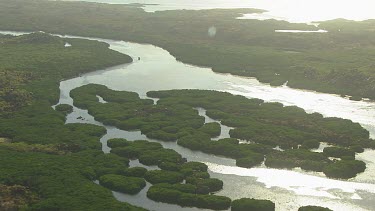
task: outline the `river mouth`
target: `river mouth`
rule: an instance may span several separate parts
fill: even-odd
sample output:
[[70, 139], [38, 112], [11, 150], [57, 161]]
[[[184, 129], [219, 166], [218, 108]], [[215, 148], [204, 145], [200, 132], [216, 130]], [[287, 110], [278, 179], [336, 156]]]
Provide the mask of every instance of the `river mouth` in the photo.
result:
[[[107, 86], [111, 89], [137, 92], [142, 98], [146, 98], [146, 92], [153, 90], [186, 89], [200, 89], [224, 91], [245, 96], [251, 98], [259, 98], [269, 102], [279, 102], [285, 105], [295, 105], [303, 108], [308, 112], [317, 112], [327, 116], [332, 116], [350, 119], [361, 124], [370, 131], [372, 138], [375, 134], [375, 102], [351, 101], [336, 95], [325, 94], [309, 91], [293, 89], [286, 86], [274, 87], [259, 82], [255, 79], [215, 73], [209, 68], [192, 66], [179, 62], [166, 51], [156, 46], [119, 41], [91, 38], [87, 38], [109, 43], [111, 49], [127, 54], [134, 58], [133, 63], [84, 74], [78, 77], [60, 82], [60, 103], [72, 104], [73, 100], [68, 96], [71, 90], [90, 83], [102, 84]], [[319, 174], [305, 172], [297, 169], [293, 171], [279, 170], [262, 167], [250, 169], [236, 167], [234, 160], [192, 151], [179, 146], [175, 143], [160, 142], [167, 148], [172, 148], [190, 160], [200, 161], [208, 164], [211, 175], [224, 181], [224, 189], [217, 194], [228, 196], [233, 199], [244, 197], [275, 200], [278, 210], [296, 210], [301, 206], [312, 204], [329, 207], [335, 210], [368, 210], [374, 207], [375, 189], [375, 180], [372, 176], [375, 168], [372, 162], [375, 155], [374, 150], [368, 150], [358, 156], [367, 162], [367, 170], [349, 181], [331, 180]], [[145, 139], [150, 140], [138, 131], [125, 131], [112, 127], [105, 126], [108, 132], [102, 139], [103, 151], [108, 153], [110, 149], [106, 146], [106, 139], [119, 137], [126, 138], [130, 140]], [[94, 120], [85, 110], [74, 108], [74, 112], [68, 116], [67, 123], [75, 122], [104, 125]], [[164, 210], [174, 210], [166, 204], [159, 209]], [[122, 199], [126, 201], [126, 194]], [[288, 178], [293, 178], [290, 182]]]

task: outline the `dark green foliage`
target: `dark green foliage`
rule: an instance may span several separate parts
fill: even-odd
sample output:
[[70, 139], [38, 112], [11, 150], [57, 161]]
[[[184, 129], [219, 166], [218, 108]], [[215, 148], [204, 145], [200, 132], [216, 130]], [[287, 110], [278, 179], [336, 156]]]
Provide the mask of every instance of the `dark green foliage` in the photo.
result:
[[151, 171], [148, 171], [144, 176], [147, 181], [153, 184], [160, 183], [168, 183], [170, 184], [179, 183], [183, 181], [184, 177], [181, 173], [171, 171], [159, 170], [155, 170]]
[[[92, 182], [93, 178], [87, 178], [87, 172], [99, 165], [97, 161], [103, 153], [96, 150], [88, 150], [68, 155], [54, 155], [37, 152], [18, 152], [0, 147], [0, 164], [2, 167], [0, 174], [0, 183], [5, 184], [26, 184], [31, 190], [35, 190], [39, 195], [41, 200], [29, 207], [34, 210], [47, 210], [51, 208], [55, 210], [104, 210], [108, 209], [115, 210], [144, 210], [132, 206], [126, 203], [121, 203], [114, 198], [109, 190]], [[113, 158], [111, 162], [117, 162]]]
[[192, 184], [198, 187], [198, 188], [203, 187], [207, 187], [209, 193], [210, 192], [215, 192], [221, 190], [223, 187], [223, 183], [221, 180], [214, 178], [209, 178], [205, 179], [193, 177], [189, 177], [185, 179], [187, 184]]
[[[250, 141], [274, 147], [279, 146], [284, 149], [298, 148], [298, 145], [303, 145], [305, 139], [305, 144], [314, 140], [311, 144], [316, 146], [318, 142], [328, 142], [332, 144], [344, 146], [355, 145], [360, 145], [364, 147], [368, 147], [372, 144], [360, 140], [369, 140], [369, 133], [357, 123], [351, 121], [338, 118], [323, 118], [323, 116], [315, 113], [309, 115], [303, 110], [295, 106], [285, 107], [278, 103], [263, 103], [257, 99], [248, 99], [242, 96], [236, 96], [226, 93], [210, 91], [184, 90], [174, 90], [170, 91], [160, 91], [156, 92], [152, 91], [147, 94], [151, 97], [161, 98], [158, 104], [169, 105], [173, 105], [177, 103], [181, 103], [195, 107], [201, 107], [207, 109], [207, 115], [210, 115], [210, 111], [220, 112], [226, 114], [219, 117], [224, 125], [236, 127], [230, 131], [231, 137]], [[200, 134], [197, 138], [196, 142], [202, 142], [209, 139]], [[189, 134], [195, 136], [199, 133]]]
[[147, 193], [147, 197], [153, 200], [166, 203], [177, 204], [183, 206], [203, 208], [218, 210], [229, 209], [231, 201], [228, 197], [212, 195], [207, 195], [195, 194], [191, 191], [193, 191], [193, 186], [181, 185], [176, 186], [176, 185], [171, 186], [163, 184], [158, 184], [151, 187], [150, 188]]
[[210, 135], [211, 137], [215, 137], [220, 135], [221, 131], [221, 128], [219, 123], [215, 122], [210, 122], [212, 123], [207, 123], [205, 124], [199, 129], [200, 131]]
[[196, 172], [198, 171], [201, 172], [206, 172], [208, 170], [208, 166], [206, 164], [198, 162], [187, 162], [183, 164], [182, 163], [181, 169], [190, 169]]
[[73, 111], [73, 107], [71, 105], [65, 104], [60, 104], [56, 106], [55, 109], [57, 111], [61, 112], [66, 115], [67, 114], [71, 113]]
[[180, 164], [178, 164], [174, 162], [161, 162], [163, 163], [159, 163], [158, 166], [160, 169], [168, 171], [180, 171], [181, 167], [180, 169]]
[[319, 148], [320, 144], [320, 142], [316, 140], [305, 140], [302, 144], [301, 148], [306, 149], [314, 149]]
[[323, 150], [323, 152], [326, 156], [331, 157], [341, 158], [345, 156], [352, 157], [354, 158], [355, 156], [355, 152], [353, 150], [349, 149], [342, 148], [338, 147], [325, 147]]
[[366, 164], [362, 161], [354, 160], [340, 160], [342, 161], [337, 161], [334, 163], [330, 164], [323, 169], [324, 174], [328, 177], [337, 178], [341, 178], [346, 179], [354, 177], [359, 173], [363, 172], [366, 168]]
[[121, 139], [117, 138], [118, 139], [109, 139], [107, 142], [108, 147], [114, 148], [117, 147], [122, 147], [129, 146], [131, 142], [130, 142], [125, 139]]
[[118, 155], [122, 157], [125, 157], [131, 159], [135, 159], [140, 156], [141, 150], [138, 149], [134, 147], [119, 147], [111, 150], [111, 153]]
[[353, 145], [352, 147], [351, 145], [349, 149], [357, 153], [361, 153], [364, 152], [363, 146], [362, 148], [360, 145]]
[[[106, 132], [105, 128], [94, 125], [84, 124], [65, 124], [65, 113], [53, 110], [51, 106], [57, 103], [59, 96], [59, 81], [83, 73], [131, 61], [130, 57], [108, 49], [108, 45], [100, 42], [77, 39], [64, 39], [40, 33], [17, 37], [7, 36], [6, 45], [0, 37], [2, 44], [0, 51], [0, 92], [5, 91], [6, 101], [0, 100], [0, 107], [12, 105], [13, 109], [0, 109], [0, 137], [7, 137], [11, 139], [12, 143], [0, 146], [0, 165], [2, 169], [0, 173], [0, 183], [9, 185], [22, 184], [27, 186], [41, 198], [26, 207], [31, 210], [144, 210], [115, 200], [110, 191], [92, 182], [102, 174], [107, 173], [114, 173], [127, 167], [128, 160], [115, 155], [104, 155], [101, 151], [101, 146], [99, 140]], [[57, 106], [58, 109], [69, 112], [68, 106]], [[73, 46], [69, 48], [64, 47], [65, 42], [70, 42]], [[17, 89], [17, 92], [8, 92], [7, 89]]]
[[187, 163], [183, 163], [180, 167], [180, 172], [184, 174], [185, 177], [190, 177], [199, 178], [206, 179], [204, 178], [209, 178], [210, 176], [207, 172], [208, 168], [206, 164], [198, 162], [185, 162]]
[[[152, 101], [148, 100], [140, 99], [137, 93], [113, 91], [104, 86], [90, 84], [73, 90], [70, 94], [74, 100], [74, 104], [79, 107], [87, 109], [97, 120], [109, 125], [113, 125], [121, 129], [130, 130], [140, 129], [147, 137], [167, 141], [176, 141], [180, 134], [185, 132], [185, 128], [197, 129], [203, 126], [204, 122], [204, 117], [199, 116], [196, 110], [188, 106], [179, 104], [171, 105], [165, 105], [161, 104], [153, 105]], [[104, 104], [98, 102], [96, 95], [102, 96], [108, 103]], [[121, 100], [110, 98], [106, 97], [114, 95], [121, 96]]]
[[[12, 38], [4, 40], [7, 44], [3, 44], [0, 50], [0, 61], [1, 65], [0, 70], [0, 80], [12, 80], [7, 82], [2, 83], [0, 95], [1, 96], [0, 107], [4, 102], [4, 107], [9, 103], [18, 109], [33, 102], [43, 100], [47, 100], [52, 104], [56, 104], [59, 96], [58, 83], [61, 79], [72, 77], [82, 73], [91, 71], [123, 63], [128, 63], [132, 61], [130, 57], [108, 49], [108, 45], [104, 43], [79, 39], [64, 39], [52, 36], [42, 33], [35, 33]], [[64, 46], [65, 41], [73, 44], [73, 47], [65, 48]], [[17, 89], [17, 92], [9, 92], [13, 89]]]
[[147, 137], [151, 138], [156, 139], [167, 141], [176, 141], [177, 139], [177, 135], [166, 132], [161, 130], [156, 130], [158, 131], [152, 131], [148, 133], [147, 132]]
[[[238, 140], [234, 139], [225, 139], [217, 141], [211, 141], [208, 136], [198, 134], [191, 136], [186, 136], [179, 139], [177, 143], [182, 146], [186, 147], [193, 150], [199, 150], [207, 153], [226, 156], [226, 157], [242, 159], [239, 163], [240, 163], [242, 167], [247, 167], [245, 166], [251, 167], [260, 164], [264, 160], [263, 155], [256, 152], [261, 152], [265, 153], [271, 150], [269, 147], [263, 146], [256, 144], [239, 144]], [[247, 158], [247, 161], [244, 159]]]
[[101, 176], [99, 179], [100, 184], [112, 190], [124, 193], [133, 194], [135, 194], [139, 192], [146, 186], [146, 182], [142, 178], [130, 177], [112, 174], [106, 174], [108, 175]]
[[101, 153], [95, 157], [95, 161], [96, 163], [94, 167], [95, 175], [96, 173], [96, 178], [106, 174], [116, 174], [123, 171], [123, 170], [129, 166], [129, 160], [127, 159], [111, 153], [107, 154], [103, 154]]
[[159, 149], [161, 150], [157, 150], [142, 152], [140, 156], [139, 157], [139, 162], [145, 165], [157, 165], [163, 162], [181, 163], [182, 159], [181, 155], [179, 154], [175, 151], [171, 149]]
[[182, 163], [182, 156], [175, 151], [170, 149], [164, 149], [161, 144], [155, 142], [151, 142], [143, 140], [133, 141], [129, 141], [116, 139], [114, 140], [109, 140], [109, 146], [113, 147], [111, 152], [120, 156], [125, 157], [131, 159], [139, 159], [139, 162], [145, 165], [158, 165], [164, 162], [178, 163]]
[[57, 111], [53, 110], [47, 102], [35, 103], [29, 106], [23, 108], [7, 117], [0, 117], [0, 136], [10, 138], [15, 142], [23, 142], [31, 144], [56, 144], [61, 143], [78, 145], [79, 150], [86, 149], [101, 149], [101, 144], [97, 142], [97, 138], [105, 134], [105, 128], [99, 126], [86, 124], [72, 124], [64, 125], [64, 115]]
[[131, 168], [127, 168], [122, 171], [120, 171], [120, 174], [125, 176], [132, 177], [144, 177], [145, 173], [146, 175], [147, 170], [146, 168], [140, 167], [133, 167]]
[[330, 209], [325, 207], [313, 206], [304, 206], [302, 207], [301, 207], [297, 210], [300, 211], [333, 211]]
[[260, 164], [264, 159], [264, 156], [262, 154], [256, 153], [251, 154], [247, 155], [247, 157], [239, 158], [236, 159], [236, 165], [240, 167], [251, 168], [255, 166]]
[[232, 201], [231, 207], [231, 211], [274, 211], [275, 209], [275, 205], [272, 201], [266, 200], [261, 200], [246, 198], [242, 198], [237, 200]]
[[313, 152], [306, 150], [301, 149], [297, 149], [298, 150], [275, 151], [267, 155], [265, 163], [266, 167], [279, 168], [285, 168], [290, 169], [296, 167], [300, 167], [305, 170], [322, 171], [324, 167], [330, 163], [329, 159], [321, 153]]

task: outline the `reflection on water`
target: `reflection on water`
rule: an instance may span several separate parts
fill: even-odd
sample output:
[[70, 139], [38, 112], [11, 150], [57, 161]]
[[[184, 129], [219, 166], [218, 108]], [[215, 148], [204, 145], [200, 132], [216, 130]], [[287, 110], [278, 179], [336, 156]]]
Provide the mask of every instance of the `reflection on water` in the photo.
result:
[[233, 130], [233, 127], [229, 127], [225, 125], [221, 124], [221, 122], [217, 120], [215, 120], [211, 118], [206, 115], [206, 110], [202, 108], [195, 108], [198, 112], [199, 115], [204, 117], [205, 119], [205, 123], [209, 123], [216, 122], [220, 124], [221, 131], [219, 136], [212, 138], [212, 140], [217, 140], [226, 138], [230, 138], [230, 134], [229, 133], [232, 128]]
[[[245, 15], [244, 18], [267, 19], [272, 19], [286, 20], [290, 22], [308, 22], [330, 20], [339, 18], [343, 18], [353, 20], [358, 20], [375, 19], [375, 2], [372, 0], [318, 0], [251, 0], [188, 0], [190, 1], [182, 0], [83, 0], [90, 2], [96, 2], [120, 4], [138, 3], [147, 4], [142, 7], [147, 11], [150, 12], [166, 10], [187, 9], [193, 10], [202, 9], [225, 8], [255, 8], [267, 10], [268, 12], [258, 15]], [[83, 1], [81, 0], [70, 0], [73, 1]]]
[[333, 189], [348, 193], [354, 193], [359, 190], [360, 191], [364, 191], [375, 194], [375, 184], [371, 184], [359, 183], [344, 181], [329, 179], [306, 174], [298, 172], [294, 172], [287, 170], [272, 169], [262, 168], [254, 168], [250, 169], [233, 166], [226, 166], [218, 164], [206, 163], [209, 167], [211, 171], [218, 173], [225, 174], [231, 174], [241, 176], [247, 176], [256, 177], [258, 182], [265, 184], [267, 188], [276, 187], [283, 188], [294, 192], [298, 195], [305, 195], [322, 196], [332, 198], [340, 198], [328, 192], [328, 191]]
[[275, 30], [275, 32], [282, 33], [325, 33], [329, 32], [325, 30], [320, 30], [322, 29], [314, 31], [302, 30]]
[[[96, 83], [105, 85], [112, 89], [138, 92], [144, 99], [147, 91], [154, 90], [181, 89], [187, 88], [194, 89], [206, 89], [224, 91], [242, 95], [251, 98], [260, 98], [266, 101], [279, 102], [285, 105], [295, 105], [303, 108], [308, 112], [319, 112], [326, 116], [333, 116], [346, 118], [360, 123], [370, 130], [371, 136], [375, 136], [375, 102], [351, 101], [335, 95], [292, 89], [288, 87], [273, 87], [260, 83], [256, 79], [239, 77], [226, 74], [216, 74], [208, 68], [197, 67], [180, 63], [166, 51], [154, 46], [118, 41], [102, 40], [109, 43], [113, 49], [129, 55], [134, 58], [141, 57], [140, 61], [136, 60], [132, 63], [86, 74], [60, 83], [60, 103], [72, 104], [72, 100], [69, 96], [70, 90], [89, 83]], [[164, 147], [174, 149], [190, 161], [200, 161], [208, 164], [211, 176], [224, 180], [224, 189], [217, 194], [226, 195], [234, 199], [244, 197], [275, 200], [278, 210], [296, 210], [299, 206], [311, 204], [325, 206], [335, 210], [370, 210], [374, 208], [375, 172], [375, 150], [369, 150], [358, 155], [359, 159], [366, 161], [368, 169], [349, 181], [343, 181], [327, 179], [318, 173], [309, 173], [297, 169], [293, 171], [262, 168], [247, 169], [236, 167], [234, 160], [192, 151], [170, 142], [160, 142]], [[108, 133], [101, 139], [104, 153], [110, 151], [106, 143], [109, 138], [125, 138], [129, 140], [148, 139], [139, 131], [123, 131], [113, 127], [106, 127]], [[103, 125], [96, 121], [84, 110], [74, 108], [74, 112], [68, 116], [67, 123], [73, 122]], [[145, 207], [154, 206], [154, 202], [145, 201], [145, 193], [131, 197], [121, 197], [115, 192], [117, 198], [123, 200], [129, 200], [140, 205], [145, 203]], [[157, 203], [156, 210], [172, 210], [177, 206]], [[202, 116], [205, 110], [200, 110]]]

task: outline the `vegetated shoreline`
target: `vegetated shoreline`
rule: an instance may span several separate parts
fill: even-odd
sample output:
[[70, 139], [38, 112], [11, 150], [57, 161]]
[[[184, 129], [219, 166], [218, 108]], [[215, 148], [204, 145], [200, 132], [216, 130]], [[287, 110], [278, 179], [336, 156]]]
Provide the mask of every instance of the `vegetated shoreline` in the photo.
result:
[[[340, 20], [322, 22], [320, 27], [331, 32], [324, 35], [282, 35], [274, 33], [274, 29], [315, 29], [315, 27], [304, 24], [293, 24], [282, 21], [269, 20], [265, 21], [251, 20], [230, 20], [242, 12], [257, 12], [250, 9], [187, 11], [167, 11], [148, 14], [141, 9], [122, 5], [110, 5], [93, 3], [61, 2], [51, 2], [40, 1], [32, 3], [25, 2], [22, 7], [15, 10], [25, 10], [31, 17], [8, 14], [6, 8], [15, 3], [11, 2], [4, 4], [4, 21], [0, 23], [0, 27], [15, 30], [42, 30], [54, 33], [67, 33], [71, 34], [133, 41], [139, 43], [150, 43], [163, 48], [167, 50], [179, 60], [185, 63], [208, 67], [212, 67], [213, 71], [222, 73], [227, 72], [235, 75], [256, 77], [261, 82], [277, 86], [281, 85], [288, 81], [288, 87], [298, 88], [348, 96], [355, 100], [366, 98], [375, 99], [375, 89], [372, 85], [375, 79], [372, 75], [370, 58], [375, 52], [365, 46], [372, 46], [371, 31], [371, 21], [355, 22]], [[218, 30], [216, 36], [209, 38], [207, 34], [207, 27], [215, 26]], [[54, 16], [36, 12], [46, 6], [53, 12]], [[94, 26], [89, 22], [84, 21], [88, 18], [108, 23]], [[297, 51], [299, 55], [288, 55], [284, 53], [286, 49]], [[27, 24], [30, 18], [37, 20], [37, 24]], [[55, 22], [65, 27], [56, 27]], [[187, 33], [186, 28], [194, 29]], [[78, 22], [81, 27], [74, 27]], [[74, 23], [70, 19], [74, 17]], [[43, 20], [54, 20], [48, 22]], [[64, 16], [57, 15], [64, 13]], [[87, 11], [82, 14], [82, 10]]]

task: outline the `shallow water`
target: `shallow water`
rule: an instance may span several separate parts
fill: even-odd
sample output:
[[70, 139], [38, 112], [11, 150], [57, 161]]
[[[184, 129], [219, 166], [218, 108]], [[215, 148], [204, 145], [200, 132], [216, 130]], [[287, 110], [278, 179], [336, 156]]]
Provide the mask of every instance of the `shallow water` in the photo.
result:
[[[245, 15], [244, 18], [259, 19], [272, 19], [285, 20], [291, 22], [306, 22], [330, 20], [339, 18], [343, 18], [353, 20], [358, 20], [375, 19], [375, 2], [372, 0], [328, 0], [330, 1], [322, 0], [248, 0], [188, 0], [190, 1], [182, 0], [82, 0], [89, 2], [96, 2], [118, 4], [140, 3], [145, 4], [143, 7], [147, 12], [151, 12], [167, 10], [178, 10], [183, 9], [196, 10], [203, 9], [226, 8], [255, 8], [267, 10], [268, 12], [260, 14]], [[69, 0], [72, 1], [83, 1], [81, 0]]]
[[[375, 134], [375, 102], [353, 101], [334, 95], [294, 89], [285, 86], [281, 87], [273, 87], [259, 82], [255, 79], [215, 73], [210, 69], [188, 65], [179, 62], [166, 51], [155, 46], [125, 42], [97, 39], [110, 44], [112, 49], [129, 55], [135, 58], [142, 58], [130, 64], [118, 66], [99, 71], [89, 73], [60, 83], [61, 96], [60, 103], [72, 104], [72, 100], [69, 95], [70, 90], [92, 82], [105, 85], [112, 89], [138, 92], [144, 99], [147, 91], [154, 90], [181, 89], [206, 89], [224, 91], [245, 96], [251, 98], [260, 98], [266, 101], [279, 102], [285, 105], [295, 105], [303, 108], [308, 112], [318, 112], [326, 116], [332, 116], [346, 118], [360, 123], [371, 132], [373, 138]], [[192, 151], [170, 142], [161, 142], [164, 147], [174, 149], [190, 161], [200, 161], [208, 164], [211, 177], [216, 177], [224, 181], [224, 189], [217, 194], [226, 195], [234, 199], [244, 197], [263, 199], [269, 199], [275, 201], [278, 210], [296, 210], [300, 206], [311, 204], [325, 206], [335, 210], [371, 210], [375, 208], [375, 180], [373, 176], [375, 172], [375, 151], [370, 150], [358, 155], [358, 158], [367, 162], [368, 170], [349, 181], [332, 180], [326, 178], [320, 173], [309, 173], [296, 168], [295, 171], [271, 169], [263, 167], [248, 169], [236, 167], [235, 160]], [[148, 139], [138, 131], [123, 131], [113, 127], [106, 126], [108, 132], [101, 140], [104, 152], [108, 153], [111, 149], [105, 144], [109, 138], [125, 138], [129, 140]], [[96, 121], [85, 110], [74, 108], [74, 112], [68, 116], [67, 123], [76, 122], [103, 125]], [[142, 201], [145, 207], [149, 207], [151, 202], [145, 201], [145, 192], [132, 198], [123, 196], [121, 200], [126, 200], [130, 202]], [[155, 210], [172, 210], [177, 206], [159, 203]], [[216, 120], [206, 118], [207, 122]], [[204, 115], [204, 110], [200, 110], [200, 114]], [[119, 193], [114, 195], [120, 199]]]

